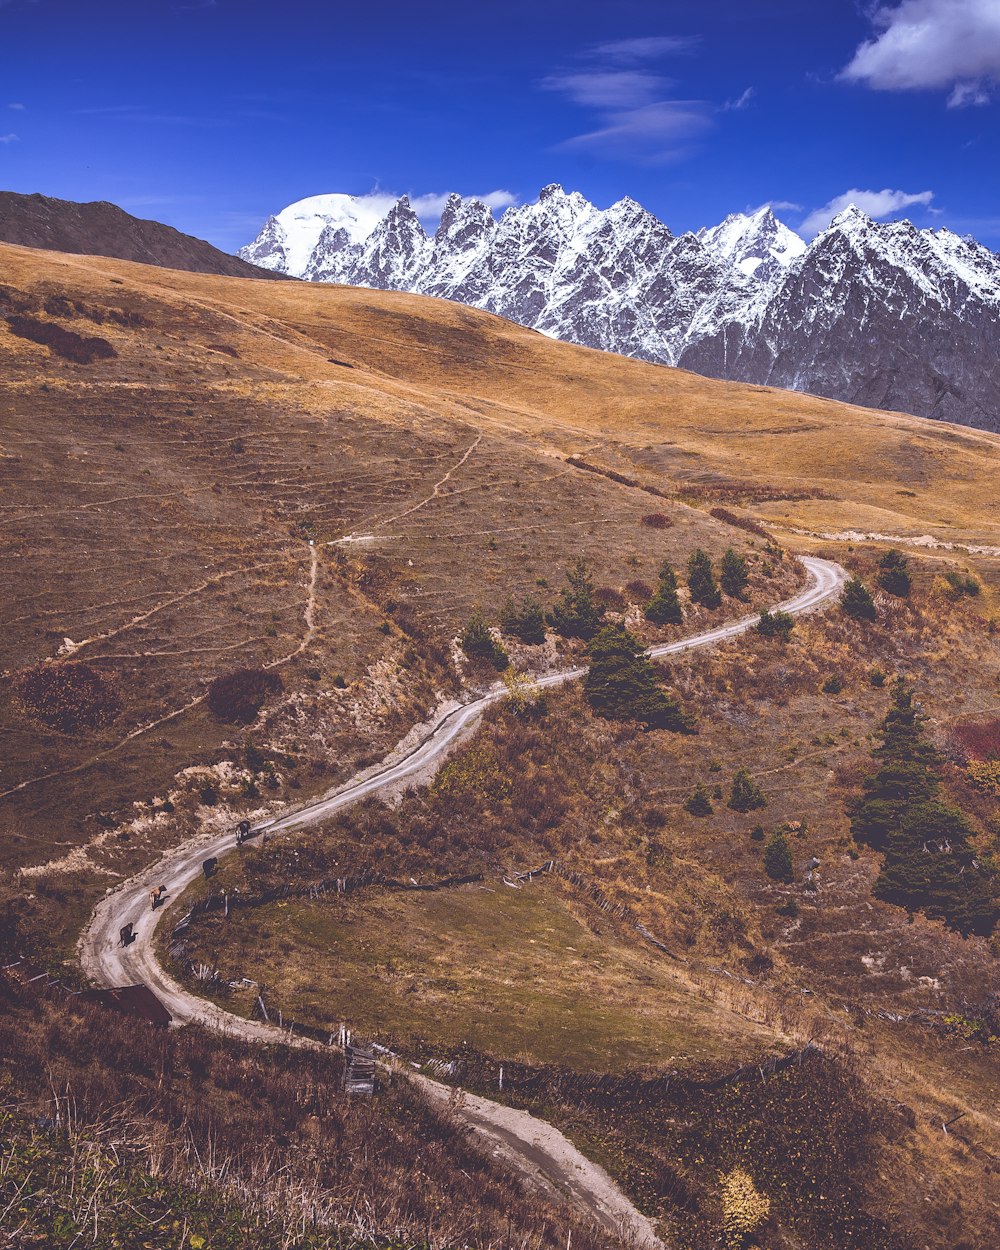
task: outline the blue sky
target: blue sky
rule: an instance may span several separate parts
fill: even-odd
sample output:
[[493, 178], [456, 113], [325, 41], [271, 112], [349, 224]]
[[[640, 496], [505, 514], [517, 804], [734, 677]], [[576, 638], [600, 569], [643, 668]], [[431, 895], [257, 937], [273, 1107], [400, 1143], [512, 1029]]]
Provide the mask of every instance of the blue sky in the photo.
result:
[[1000, 247], [1000, 0], [887, 0], [881, 5], [842, 0], [521, 0], [362, 3], [231, 0], [0, 0], [0, 188], [80, 200], [107, 199], [232, 249], [252, 238], [266, 216], [298, 198], [323, 192], [494, 193], [494, 203], [530, 201], [550, 181], [579, 190], [601, 207], [630, 194], [677, 231], [717, 222], [728, 213], [772, 202], [789, 225], [817, 230], [850, 193], [874, 214], [908, 216], [919, 225], [946, 225]]

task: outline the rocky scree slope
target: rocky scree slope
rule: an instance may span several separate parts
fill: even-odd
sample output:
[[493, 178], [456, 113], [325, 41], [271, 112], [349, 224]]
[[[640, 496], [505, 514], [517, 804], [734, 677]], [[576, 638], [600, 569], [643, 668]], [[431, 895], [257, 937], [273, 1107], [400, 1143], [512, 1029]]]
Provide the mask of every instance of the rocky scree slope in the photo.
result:
[[304, 279], [439, 296], [497, 313], [553, 337], [726, 379], [805, 391], [845, 401], [1000, 431], [1000, 259], [983, 245], [945, 230], [919, 230], [908, 222], [877, 223], [856, 208], [847, 208], [808, 246], [766, 207], [751, 215], [733, 214], [718, 226], [678, 236], [631, 198], [599, 210], [581, 195], [553, 185], [543, 189], [537, 202], [509, 208], [498, 221], [483, 201], [451, 195], [434, 234], [429, 237], [406, 196], [383, 214], [363, 197], [329, 194], [300, 201], [267, 220], [258, 237], [239, 252], [245, 261]]

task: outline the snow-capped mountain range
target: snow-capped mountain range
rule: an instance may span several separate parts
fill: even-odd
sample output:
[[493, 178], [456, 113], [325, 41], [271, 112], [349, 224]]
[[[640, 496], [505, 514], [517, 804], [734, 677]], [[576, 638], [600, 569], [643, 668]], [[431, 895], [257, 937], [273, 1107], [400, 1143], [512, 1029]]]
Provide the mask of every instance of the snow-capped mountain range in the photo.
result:
[[678, 236], [630, 197], [601, 210], [576, 193], [551, 184], [534, 203], [507, 208], [498, 221], [483, 201], [451, 195], [433, 235], [428, 235], [405, 195], [386, 212], [383, 199], [333, 194], [305, 198], [268, 219], [257, 238], [238, 254], [258, 266], [313, 281], [341, 283], [444, 297], [501, 315], [557, 338], [727, 379], [807, 391], [838, 399], [1000, 431], [1000, 258], [978, 242], [941, 230], [919, 230], [906, 221], [877, 223], [852, 206], [808, 244], [764, 207], [752, 215], [734, 214], [717, 226]]

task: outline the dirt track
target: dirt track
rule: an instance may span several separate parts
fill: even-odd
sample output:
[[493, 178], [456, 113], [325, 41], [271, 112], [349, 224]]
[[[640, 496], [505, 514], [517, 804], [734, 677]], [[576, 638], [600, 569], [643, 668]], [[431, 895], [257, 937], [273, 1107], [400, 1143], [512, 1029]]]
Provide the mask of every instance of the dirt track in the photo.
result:
[[[202, 874], [202, 861], [230, 853], [235, 847], [234, 834], [214, 831], [177, 847], [155, 866], [113, 890], [98, 904], [79, 943], [83, 972], [99, 985], [114, 986], [142, 982], [152, 987], [178, 1023], [197, 1022], [225, 1033], [265, 1044], [284, 1044], [324, 1049], [321, 1044], [294, 1037], [272, 1025], [250, 1021], [231, 1014], [183, 989], [158, 964], [152, 939], [155, 926], [186, 888]], [[586, 1217], [639, 1246], [662, 1248], [651, 1222], [636, 1209], [603, 1169], [586, 1158], [556, 1128], [524, 1112], [464, 1092], [457, 1097], [451, 1088], [416, 1074], [412, 1077], [431, 1100], [448, 1103], [490, 1151], [517, 1169], [528, 1186], [568, 1200]], [[393, 759], [339, 789], [286, 815], [260, 823], [253, 832], [275, 832], [316, 823], [368, 794], [385, 790], [436, 767], [456, 740], [505, 692], [501, 686], [474, 702], [444, 709], [422, 734], [410, 735]], [[802, 557], [811, 579], [809, 587], [780, 607], [791, 613], [810, 612], [828, 604], [840, 594], [846, 574], [837, 564], [810, 557]], [[713, 644], [749, 630], [757, 619], [754, 615], [684, 640], [652, 648], [650, 655], [657, 657]], [[545, 687], [576, 679], [586, 670], [580, 668], [544, 676], [538, 684]], [[148, 889], [165, 884], [166, 901], [153, 913], [149, 906]], [[131, 921], [138, 938], [125, 949], [118, 944], [119, 929]]]

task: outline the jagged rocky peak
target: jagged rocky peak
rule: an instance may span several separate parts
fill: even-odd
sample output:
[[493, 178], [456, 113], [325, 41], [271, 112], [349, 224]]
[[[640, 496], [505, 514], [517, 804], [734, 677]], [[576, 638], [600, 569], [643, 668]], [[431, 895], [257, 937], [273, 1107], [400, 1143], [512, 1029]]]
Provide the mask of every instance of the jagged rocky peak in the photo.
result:
[[435, 243], [464, 250], [479, 243], [497, 227], [489, 206], [481, 200], [473, 198], [466, 199], [453, 192], [448, 198], [435, 235]]
[[777, 277], [799, 256], [806, 250], [806, 244], [801, 238], [776, 218], [770, 205], [765, 205], [751, 214], [731, 214], [717, 227], [700, 229], [698, 236], [705, 245], [719, 256], [729, 261], [745, 275], [768, 283]]
[[433, 238], [429, 238], [407, 197], [334, 195], [310, 197], [269, 218], [257, 239], [240, 253], [248, 261], [296, 276], [439, 296], [494, 312], [562, 339], [734, 380], [800, 389], [855, 403], [896, 409], [1000, 430], [1000, 258], [975, 241], [947, 232], [916, 229], [910, 222], [879, 223], [854, 205], [844, 210], [808, 245], [767, 207], [731, 215], [718, 225], [675, 237], [661, 221], [628, 196], [604, 210], [553, 182], [531, 203], [509, 207], [497, 221], [483, 200], [450, 195]]

